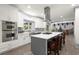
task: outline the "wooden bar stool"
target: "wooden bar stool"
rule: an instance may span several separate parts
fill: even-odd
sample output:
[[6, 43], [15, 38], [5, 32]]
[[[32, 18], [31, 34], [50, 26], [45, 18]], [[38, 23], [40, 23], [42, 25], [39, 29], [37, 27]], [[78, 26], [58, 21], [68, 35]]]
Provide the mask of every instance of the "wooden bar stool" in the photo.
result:
[[53, 40], [49, 42], [48, 43], [48, 50], [51, 52], [49, 53], [50, 55], [53, 50], [55, 56], [56, 54], [59, 55], [59, 41], [58, 37], [54, 37], [56, 38], [53, 38]]
[[62, 35], [60, 35], [58, 36], [59, 42], [59, 50], [63, 49], [62, 48]]
[[62, 36], [63, 42], [63, 46], [65, 43], [65, 33], [63, 33]]

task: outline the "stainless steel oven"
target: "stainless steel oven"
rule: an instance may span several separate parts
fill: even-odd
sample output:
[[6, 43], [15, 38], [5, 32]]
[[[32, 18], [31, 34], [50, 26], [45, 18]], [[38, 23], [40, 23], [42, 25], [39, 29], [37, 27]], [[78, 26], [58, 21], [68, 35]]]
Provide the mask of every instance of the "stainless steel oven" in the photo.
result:
[[2, 41], [3, 42], [14, 40], [16, 40], [18, 36], [17, 37], [17, 32], [15, 31], [2, 31], [2, 35], [3, 33], [2, 38], [3, 38]]
[[15, 30], [16, 28], [16, 24], [17, 26], [16, 22], [7, 21], [3, 21], [2, 24], [2, 30]]
[[12, 40], [16, 40], [18, 38], [17, 35], [18, 31], [17, 33], [17, 23], [16, 22], [6, 21], [2, 21], [2, 42], [11, 41]]

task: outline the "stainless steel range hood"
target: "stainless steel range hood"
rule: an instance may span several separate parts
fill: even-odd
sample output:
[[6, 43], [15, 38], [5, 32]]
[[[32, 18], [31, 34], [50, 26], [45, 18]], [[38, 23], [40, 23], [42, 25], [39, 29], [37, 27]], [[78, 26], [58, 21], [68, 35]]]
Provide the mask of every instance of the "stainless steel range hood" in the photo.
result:
[[49, 8], [48, 6], [44, 8], [45, 19], [46, 25], [46, 31], [49, 32], [51, 23], [50, 16], [50, 6]]

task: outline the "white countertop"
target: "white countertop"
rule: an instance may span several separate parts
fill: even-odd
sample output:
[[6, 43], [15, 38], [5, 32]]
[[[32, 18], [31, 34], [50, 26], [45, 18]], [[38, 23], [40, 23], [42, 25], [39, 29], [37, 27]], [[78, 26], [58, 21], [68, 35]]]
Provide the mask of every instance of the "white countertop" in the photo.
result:
[[63, 32], [52, 32], [52, 34], [41, 34], [31, 35], [31, 37], [35, 37], [39, 38], [46, 39], [46, 40], [58, 35], [62, 33]]

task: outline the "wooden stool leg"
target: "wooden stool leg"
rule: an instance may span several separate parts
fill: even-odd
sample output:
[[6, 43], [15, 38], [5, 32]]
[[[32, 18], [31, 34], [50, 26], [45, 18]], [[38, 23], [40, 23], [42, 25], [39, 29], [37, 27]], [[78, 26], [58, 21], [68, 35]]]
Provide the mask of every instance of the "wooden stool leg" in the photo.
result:
[[56, 49], [57, 55], [59, 55], [59, 51], [57, 50]]
[[65, 39], [63, 39], [63, 44], [65, 44]]
[[56, 50], [52, 52], [54, 52], [54, 55], [56, 55]]
[[65, 44], [65, 37], [63, 37], [63, 44]]
[[60, 51], [62, 47], [62, 39], [60, 39]]

